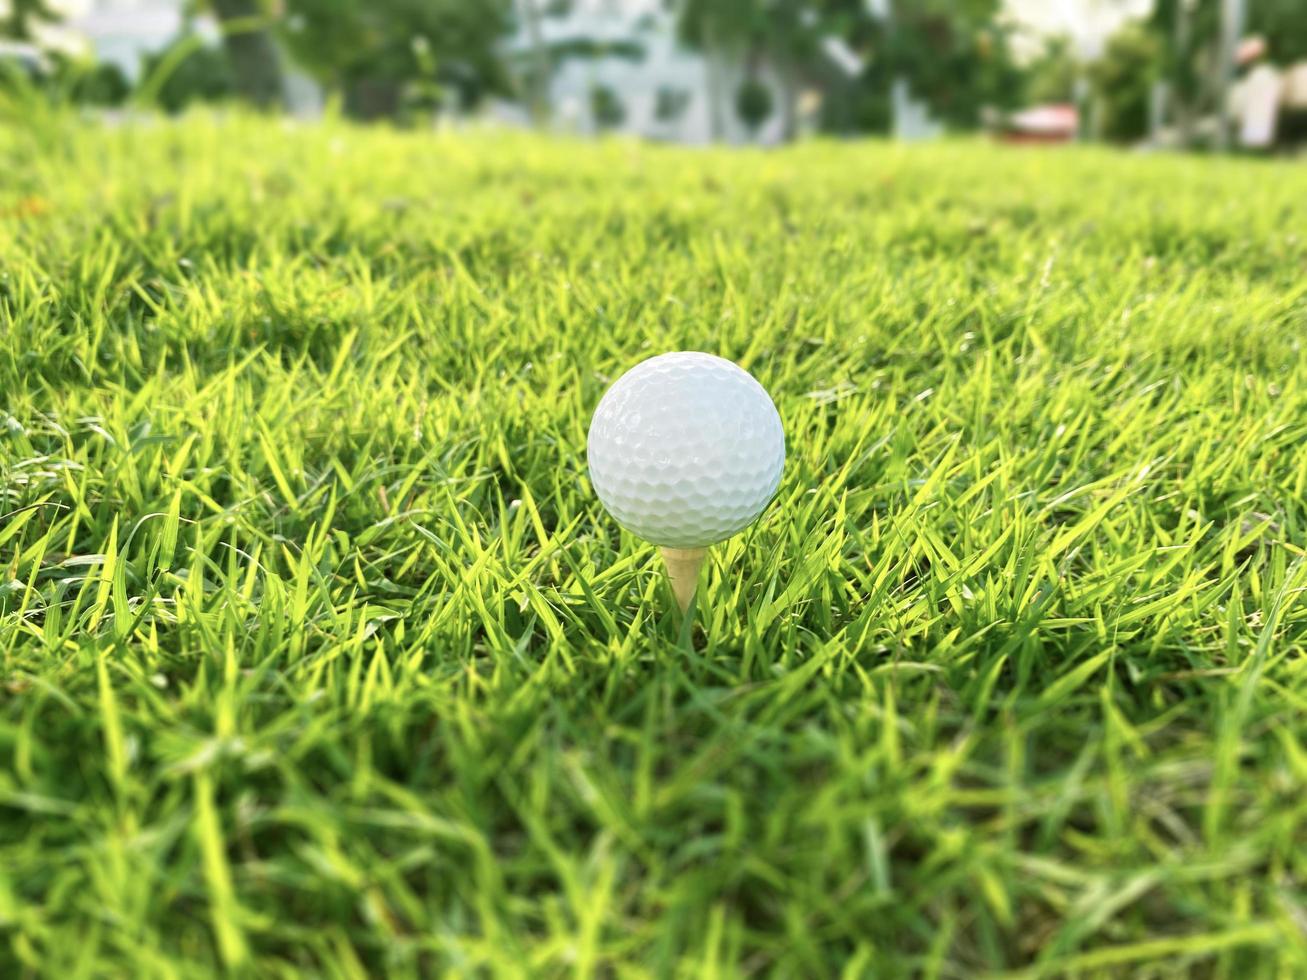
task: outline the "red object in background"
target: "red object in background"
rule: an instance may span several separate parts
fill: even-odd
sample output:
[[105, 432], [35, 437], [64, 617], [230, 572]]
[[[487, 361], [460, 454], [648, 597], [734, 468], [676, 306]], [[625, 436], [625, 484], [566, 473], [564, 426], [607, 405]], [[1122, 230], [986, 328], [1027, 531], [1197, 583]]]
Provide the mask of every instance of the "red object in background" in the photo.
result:
[[1005, 142], [1043, 144], [1072, 142], [1079, 133], [1079, 114], [1077, 108], [1070, 104], [1050, 104], [1035, 107], [1011, 114], [1004, 121], [998, 134]]

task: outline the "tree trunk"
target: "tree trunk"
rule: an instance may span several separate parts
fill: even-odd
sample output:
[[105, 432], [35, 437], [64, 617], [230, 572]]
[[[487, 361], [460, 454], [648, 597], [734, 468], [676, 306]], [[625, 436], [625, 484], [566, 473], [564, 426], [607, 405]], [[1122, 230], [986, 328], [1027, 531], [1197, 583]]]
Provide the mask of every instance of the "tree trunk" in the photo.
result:
[[798, 95], [796, 79], [796, 73], [790, 65], [781, 60], [776, 67], [781, 91], [781, 140], [785, 143], [793, 142], [798, 137], [798, 112], [797, 105]]
[[704, 62], [706, 77], [706, 97], [708, 101], [709, 114], [710, 136], [712, 142], [720, 142], [723, 138], [725, 129], [722, 114], [722, 89], [720, 75], [719, 52], [715, 44], [715, 38], [713, 34], [711, 17], [704, 26]]
[[1246, 9], [1244, 0], [1221, 0], [1221, 27], [1219, 57], [1217, 62], [1216, 85], [1219, 101], [1217, 109], [1220, 122], [1218, 133], [1218, 149], [1228, 149], [1231, 144], [1235, 125], [1234, 117], [1230, 105], [1230, 93], [1234, 83], [1236, 71], [1235, 59], [1238, 43], [1243, 34]]
[[523, 13], [531, 46], [531, 62], [528, 97], [532, 122], [537, 128], [544, 128], [549, 121], [550, 111], [550, 57], [545, 45], [536, 0], [522, 0]]
[[1172, 102], [1174, 118], [1181, 146], [1188, 148], [1193, 140], [1194, 111], [1197, 93], [1189, 84], [1188, 72], [1192, 66], [1193, 53], [1190, 49], [1191, 34], [1190, 7], [1186, 0], [1177, 0], [1175, 8], [1174, 37], [1173, 46], [1176, 53], [1176, 68], [1173, 79], [1173, 97]]
[[275, 108], [284, 105], [285, 91], [278, 49], [270, 31], [264, 26], [254, 26], [265, 21], [265, 11], [259, 0], [212, 0], [212, 6], [223, 27], [223, 44], [232, 68], [236, 90], [244, 98], [260, 108]]

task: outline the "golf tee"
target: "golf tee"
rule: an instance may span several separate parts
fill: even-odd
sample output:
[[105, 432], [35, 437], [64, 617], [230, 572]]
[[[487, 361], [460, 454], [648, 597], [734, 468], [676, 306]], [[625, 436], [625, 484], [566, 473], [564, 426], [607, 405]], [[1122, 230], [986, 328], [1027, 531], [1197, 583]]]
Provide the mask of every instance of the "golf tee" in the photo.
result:
[[669, 581], [676, 600], [683, 614], [687, 611], [696, 589], [699, 573], [707, 552], [707, 548], [690, 548], [686, 549], [662, 547], [660, 551], [666, 565]]

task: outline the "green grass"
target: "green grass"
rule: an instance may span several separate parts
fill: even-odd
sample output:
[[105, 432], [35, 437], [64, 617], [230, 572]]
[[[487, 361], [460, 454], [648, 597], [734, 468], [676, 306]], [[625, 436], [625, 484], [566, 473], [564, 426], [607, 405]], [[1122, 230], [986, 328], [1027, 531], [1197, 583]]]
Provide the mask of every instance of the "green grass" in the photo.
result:
[[[210, 975], [761, 976], [1302, 976], [1307, 969], [1307, 552], [1307, 170], [1301, 164], [1000, 149], [966, 142], [908, 149], [868, 143], [732, 152], [203, 119], [109, 130], [55, 120], [0, 131], [0, 976], [194, 976]], [[708, 349], [742, 362], [775, 395], [790, 454], [779, 497], [755, 528], [713, 551], [694, 634], [684, 643], [653, 548], [618, 531], [588, 489], [585, 427], [607, 383], [651, 352]]]

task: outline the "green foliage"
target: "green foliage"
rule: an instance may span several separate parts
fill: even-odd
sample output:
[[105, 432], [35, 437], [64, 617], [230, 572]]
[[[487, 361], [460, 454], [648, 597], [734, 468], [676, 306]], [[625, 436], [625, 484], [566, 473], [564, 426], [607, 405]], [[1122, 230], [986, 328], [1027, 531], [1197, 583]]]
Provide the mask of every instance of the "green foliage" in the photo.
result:
[[1153, 10], [1146, 22], [1161, 49], [1166, 73], [1178, 93], [1190, 101], [1200, 98], [1210, 86], [1211, 62], [1220, 33], [1220, 0], [1156, 0]]
[[654, 118], [660, 122], [674, 122], [683, 116], [691, 100], [691, 94], [689, 90], [679, 87], [663, 86], [657, 91], [655, 106]]
[[[769, 31], [773, 5], [761, 0], [685, 0], [677, 8], [678, 19], [677, 26], [682, 40], [695, 48], [711, 51], [720, 49], [741, 52], [765, 39]], [[787, 16], [794, 6], [791, 2], [776, 5], [781, 16]]]
[[973, 128], [979, 121], [981, 110], [987, 106], [1010, 109], [1021, 96], [1020, 73], [1011, 59], [1007, 34], [997, 19], [1002, 7], [1000, 0], [922, 0], [909, 4], [896, 4], [894, 21], [881, 27], [889, 74], [908, 78], [914, 97], [924, 99], [936, 116], [952, 128]]
[[56, 85], [65, 90], [69, 100], [80, 105], [111, 107], [124, 104], [131, 93], [131, 84], [124, 72], [115, 63], [87, 61], [79, 59], [56, 58]]
[[[508, 82], [497, 48], [510, 24], [511, 0], [480, 0], [475, 4], [459, 0], [287, 0], [282, 36], [297, 62], [307, 67], [325, 84], [346, 90], [348, 103], [362, 116], [394, 112], [402, 103], [407, 89], [417, 85], [429, 96], [434, 84], [466, 108], [492, 92], [506, 91]], [[349, 97], [363, 88], [364, 99]]]
[[590, 91], [591, 114], [598, 129], [603, 130], [611, 129], [621, 125], [625, 118], [625, 107], [620, 97], [611, 87], [604, 85], [594, 85]]
[[862, 75], [830, 110], [830, 118], [860, 131], [885, 132], [892, 126], [890, 92], [897, 76], [908, 80], [913, 98], [924, 99], [934, 116], [951, 128], [968, 130], [978, 125], [984, 107], [1012, 108], [1022, 102], [1024, 76], [1011, 57], [1008, 33], [999, 18], [1001, 0], [923, 0], [910, 4], [894, 4], [892, 20], [869, 20], [853, 36], [871, 52], [870, 63]]
[[0, 91], [25, 103], [27, 109], [39, 115], [48, 112], [58, 113], [70, 106], [118, 106], [126, 101], [131, 91], [131, 84], [121, 69], [109, 62], [99, 63], [79, 57], [70, 57], [58, 52], [39, 52], [29, 60], [17, 61], [0, 57]]
[[[1219, 52], [1221, 21], [1221, 0], [1158, 0], [1146, 23], [1160, 52], [1161, 71], [1168, 82], [1180, 114], [1190, 120], [1218, 111], [1219, 100], [1214, 78]], [[1281, 65], [1287, 65], [1307, 57], [1307, 21], [1301, 0], [1260, 0], [1246, 5], [1246, 34], [1260, 34], [1267, 40], [1270, 60]], [[1190, 10], [1186, 19], [1181, 16], [1182, 1]]]
[[761, 82], [747, 78], [737, 89], [735, 105], [737, 115], [751, 132], [756, 132], [773, 113], [774, 100], [770, 88]]
[[[1165, 50], [1168, 68], [1183, 70], [1187, 81], [1195, 89], [1204, 81], [1203, 70], [1210, 70], [1210, 59], [1214, 57], [1221, 30], [1221, 0], [1157, 0], [1147, 23]], [[1259, 34], [1267, 39], [1271, 61], [1284, 65], [1307, 57], [1307, 20], [1301, 0], [1256, 0], [1245, 5], [1245, 35]], [[1183, 31], [1177, 29], [1181, 3], [1189, 7], [1188, 23]], [[1181, 47], [1177, 42], [1181, 36], [1187, 42]]]
[[1262, 34], [1267, 39], [1270, 59], [1283, 65], [1307, 59], [1307, 13], [1301, 0], [1257, 0], [1248, 6], [1248, 32]]
[[600, 39], [581, 36], [565, 38], [546, 45], [546, 52], [552, 65], [558, 65], [570, 59], [591, 60], [606, 58], [618, 58], [634, 62], [642, 61], [647, 53], [645, 45], [635, 39]]
[[[1294, 883], [1305, 880], [1307, 644], [1307, 291], [1307, 170], [1294, 162], [1123, 156], [1089, 148], [1036, 154], [959, 141], [919, 147], [815, 143], [765, 154], [297, 125], [223, 115], [135, 128], [0, 128], [0, 851], [0, 976], [1158, 977], [1290, 978], [1307, 972]], [[754, 529], [713, 550], [694, 628], [684, 642], [652, 548], [620, 531], [590, 493], [584, 462], [587, 419], [611, 380], [651, 352], [713, 350], [744, 363], [776, 397], [790, 453], [779, 497]]]
[[183, 33], [163, 50], [146, 55], [143, 61], [143, 74], [149, 80], [153, 75], [157, 89], [154, 100], [166, 111], [176, 113], [195, 103], [222, 101], [233, 96], [234, 86], [231, 65], [223, 49], [201, 41], [195, 34]]
[[5, 0], [5, 11], [0, 16], [0, 37], [23, 42], [30, 42], [36, 39], [37, 31], [41, 26], [58, 23], [62, 18], [61, 13], [46, 0]]
[[241, 98], [258, 108], [271, 109], [282, 106], [285, 96], [285, 81], [282, 74], [280, 53], [271, 30], [280, 3], [276, 0], [190, 0], [188, 12], [201, 6], [209, 8], [219, 19], [222, 32], [222, 44], [230, 63], [230, 72], [234, 91]]
[[1163, 73], [1162, 48], [1155, 35], [1139, 24], [1129, 24], [1116, 33], [1109, 41], [1102, 56], [1090, 66], [1090, 75], [1098, 105], [1102, 114], [1100, 125], [1102, 137], [1109, 140], [1125, 142], [1139, 139], [1147, 135], [1150, 92], [1153, 84]]
[[1080, 69], [1070, 38], [1056, 37], [1046, 41], [1043, 50], [1025, 69], [1025, 101], [1029, 104], [1068, 103], [1074, 101], [1076, 82]]
[[869, 16], [863, 0], [683, 0], [678, 7], [678, 30], [683, 40], [695, 48], [726, 51], [741, 56], [755, 51], [773, 61], [800, 68], [809, 67], [819, 56], [819, 41], [829, 35], [847, 37], [865, 29]]
[[824, 99], [822, 105], [822, 127], [826, 132], [874, 134], [888, 134], [893, 128], [892, 108], [890, 94], [894, 79], [884, 58], [873, 59], [856, 80], [840, 87], [833, 95]]

